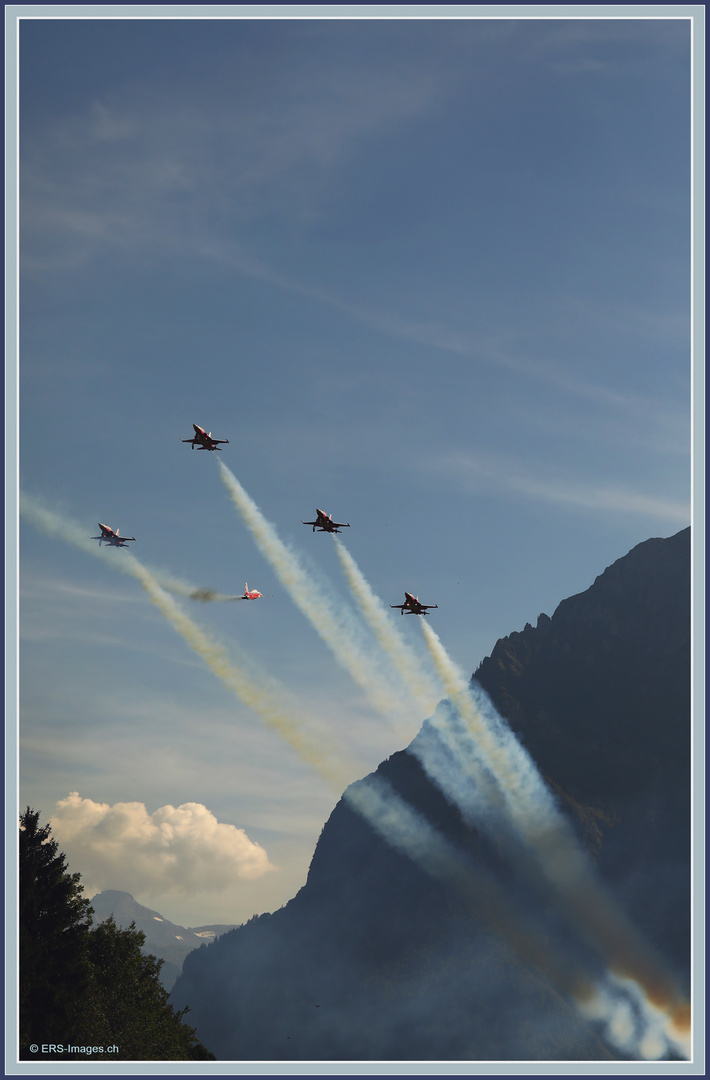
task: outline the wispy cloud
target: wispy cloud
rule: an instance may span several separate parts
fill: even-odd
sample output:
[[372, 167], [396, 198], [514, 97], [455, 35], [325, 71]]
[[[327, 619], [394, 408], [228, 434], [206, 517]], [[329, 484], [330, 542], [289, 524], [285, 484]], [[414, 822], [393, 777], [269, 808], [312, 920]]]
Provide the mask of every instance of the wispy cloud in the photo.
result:
[[[205, 260], [333, 308], [386, 336], [439, 350], [445, 356], [479, 362], [529, 378], [569, 395], [610, 409], [648, 410], [648, 403], [572, 373], [572, 367], [556, 362], [494, 330], [483, 315], [472, 325], [444, 320], [436, 303], [420, 315], [362, 302], [275, 266], [263, 244], [264, 222], [294, 230], [329, 215], [347, 163], [377, 147], [377, 141], [439, 108], [461, 75], [446, 71], [442, 62], [399, 54], [396, 63], [385, 68], [365, 53], [346, 54], [339, 62], [325, 51], [310, 69], [268, 69], [273, 82], [264, 93], [263, 77], [250, 68], [246, 79], [235, 79], [218, 94], [219, 82], [194, 88], [190, 102], [175, 103], [156, 83], [128, 87], [45, 130], [24, 127], [22, 172], [23, 272], [32, 276], [88, 266], [108, 248], [156, 259], [172, 254]], [[524, 340], [529, 340], [536, 319], [544, 321], [547, 354], [551, 334], [583, 341], [588, 327], [638, 341], [688, 346], [688, 321], [685, 313], [605, 301], [581, 307], [579, 299], [556, 290], [537, 299], [533, 282], [525, 290], [529, 310], [516, 313]], [[597, 27], [591, 19], [581, 27], [572, 21], [529, 36], [531, 55], [557, 53], [574, 42], [616, 41], [625, 34], [610, 20]]]
[[[437, 350], [445, 357], [485, 365], [493, 371], [512, 374], [535, 385], [545, 387], [567, 399], [592, 405], [617, 425], [616, 437], [633, 438], [654, 451], [688, 454], [688, 407], [683, 406], [683, 393], [689, 397], [689, 388], [675, 386], [671, 397], [662, 400], [657, 396], [612, 386], [601, 379], [594, 381], [582, 373], [589, 367], [583, 362], [577, 374], [573, 365], [556, 362], [506, 340], [506, 333], [486, 327], [468, 329], [434, 318], [420, 320], [345, 299], [322, 287], [293, 278], [226, 238], [200, 238], [198, 246], [200, 256], [237, 273], [268, 284], [289, 293], [302, 296], [337, 311], [387, 337]], [[581, 327], [594, 325], [621, 337], [630, 333], [642, 342], [665, 340], [671, 345], [687, 345], [688, 321], [683, 315], [655, 312], [641, 306], [606, 301], [593, 306], [574, 297], [563, 297], [557, 294], [546, 302], [565, 309], [570, 324], [577, 315], [576, 335], [585, 338]], [[690, 362], [686, 376], [690, 379]]]
[[190, 250], [196, 236], [223, 236], [227, 221], [231, 233], [249, 232], [250, 224], [265, 215], [305, 220], [322, 216], [324, 192], [330, 189], [340, 162], [363, 140], [380, 137], [429, 108], [440, 95], [437, 77], [408, 61], [385, 66], [344, 61], [339, 67], [326, 51], [306, 70], [251, 71], [250, 81], [219, 87], [220, 73], [211, 87], [195, 87], [190, 103], [174, 103], [156, 83], [125, 87], [109, 100], [96, 100], [82, 113], [67, 116], [50, 129], [38, 130], [25, 123], [21, 171], [22, 183], [23, 271], [34, 275], [90, 262], [107, 243], [117, 249]]
[[442, 456], [429, 464], [433, 472], [448, 475], [451, 480], [469, 491], [511, 491], [526, 498], [591, 511], [601, 511], [615, 514], [652, 517], [673, 525], [687, 525], [690, 520], [690, 503], [579, 477], [567, 477], [554, 474], [548, 466], [515, 457], [485, 453], [477, 454], [461, 451]]
[[[628, 63], [654, 57], [660, 63], [683, 54], [689, 30], [687, 17], [679, 17], [673, 27], [669, 20], [646, 18], [641, 20], [637, 19], [587, 17], [541, 20], [536, 34], [526, 36], [526, 52], [531, 60], [547, 62], [552, 70], [563, 76], [603, 71], [613, 75], [620, 70], [628, 70]], [[615, 45], [619, 51], [616, 55], [608, 51], [609, 44]], [[599, 46], [605, 46], [602, 60], [599, 53]], [[630, 56], [629, 45], [633, 50]]]

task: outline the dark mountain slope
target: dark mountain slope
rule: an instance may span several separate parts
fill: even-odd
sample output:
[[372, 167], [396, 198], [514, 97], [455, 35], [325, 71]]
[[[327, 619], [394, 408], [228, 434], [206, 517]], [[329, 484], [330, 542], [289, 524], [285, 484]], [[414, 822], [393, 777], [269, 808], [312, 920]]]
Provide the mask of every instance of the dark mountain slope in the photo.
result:
[[608, 568], [586, 592], [561, 602], [551, 619], [541, 614], [535, 629], [530, 626], [499, 641], [474, 675], [549, 776], [564, 777], [565, 788], [577, 800], [615, 808], [621, 792], [634, 794], [667, 781], [669, 769], [674, 780], [687, 788], [689, 755], [690, 661], [690, 529], [671, 538], [647, 540]]
[[[614, 1056], [571, 1006], [558, 982], [492, 929], [492, 921], [381, 838], [342, 798], [322, 831], [304, 888], [282, 910], [255, 919], [188, 957], [172, 995], [177, 1006], [191, 1005], [190, 1021], [218, 1057], [239, 1059], [596, 1060]], [[636, 923], [681, 968], [688, 956], [688, 732], [689, 561], [688, 531], [668, 540], [650, 540], [610, 567], [587, 592], [562, 603], [552, 617], [500, 642], [475, 674], [521, 738], [578, 826], [580, 836]], [[402, 750], [375, 771], [465, 854], [480, 876], [491, 873], [519, 912], [534, 919], [540, 945], [569, 947], [541, 898], [525, 891], [515, 868], [476, 830], [469, 827], [409, 752]]]
[[[474, 674], [533, 757], [548, 783], [559, 793], [598, 860], [601, 872], [623, 893], [642, 929], [687, 973], [689, 961], [690, 750], [690, 528], [669, 539], [648, 539], [607, 569], [586, 592], [562, 601], [551, 618], [541, 614], [535, 629], [530, 626], [499, 641]], [[668, 909], [669, 895], [675, 893], [673, 917]]]

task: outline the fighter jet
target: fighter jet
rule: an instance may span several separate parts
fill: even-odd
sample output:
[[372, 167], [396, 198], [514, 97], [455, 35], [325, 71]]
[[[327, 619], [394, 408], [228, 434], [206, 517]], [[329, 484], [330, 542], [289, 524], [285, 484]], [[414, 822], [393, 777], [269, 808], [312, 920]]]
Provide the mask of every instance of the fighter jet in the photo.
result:
[[312, 526], [312, 531], [315, 532], [316, 530], [324, 532], [338, 533], [342, 527], [350, 527], [348, 523], [337, 523], [332, 520], [332, 516], [317, 508], [317, 517], [315, 521], [302, 521], [303, 524]]
[[405, 602], [400, 605], [390, 605], [391, 608], [399, 608], [401, 614], [409, 613], [419, 615], [426, 615], [428, 610], [432, 608], [438, 608], [438, 605], [429, 605], [421, 604], [416, 597], [405, 591]]
[[101, 535], [96, 537], [89, 538], [99, 540], [100, 546], [105, 542], [112, 546], [121, 547], [125, 546], [128, 541], [135, 541], [135, 537], [120, 537], [118, 528], [115, 532], [109, 526], [99, 523], [99, 527], [101, 531]]
[[190, 443], [193, 450], [197, 444], [198, 449], [205, 449], [209, 451], [220, 450], [218, 443], [228, 443], [229, 440], [212, 439], [211, 433], [207, 433], [202, 427], [193, 423], [195, 434], [191, 439], [181, 440], [184, 443]]
[[262, 597], [262, 594], [256, 590], [249, 590], [247, 582], [245, 585], [245, 591], [242, 595], [237, 598], [238, 599], [254, 600]]

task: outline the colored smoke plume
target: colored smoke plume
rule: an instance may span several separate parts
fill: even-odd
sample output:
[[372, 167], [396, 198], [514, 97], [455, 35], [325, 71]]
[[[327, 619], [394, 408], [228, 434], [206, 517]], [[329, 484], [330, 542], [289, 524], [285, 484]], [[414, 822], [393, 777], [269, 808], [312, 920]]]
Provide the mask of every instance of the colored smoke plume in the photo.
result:
[[641, 937], [629, 919], [601, 883], [568, 822], [541, 778], [533, 761], [497, 712], [481, 687], [474, 683], [469, 687], [430, 626], [423, 622], [422, 629], [438, 670], [453, 704], [464, 721], [485, 764], [497, 782], [504, 799], [508, 817], [552, 889], [554, 901], [586, 942], [600, 952], [612, 976], [630, 980], [639, 987], [644, 1008], [661, 1010], [665, 1018], [665, 1037], [673, 1049], [678, 1049], [678, 1016], [684, 1016], [687, 1005], [661, 959]]
[[234, 504], [262, 553], [268, 560], [296, 605], [305, 616], [331, 651], [340, 665], [345, 668], [379, 714], [388, 719], [404, 712], [402, 693], [392, 686], [392, 680], [383, 669], [381, 657], [370, 649], [354, 616], [338, 597], [327, 595], [325, 587], [306, 570], [296, 553], [280, 540], [274, 525], [268, 521], [227, 466], [220, 460], [218, 464], [220, 475]]
[[138, 581], [153, 603], [193, 651], [200, 656], [210, 669], [241, 701], [284, 738], [302, 759], [314, 767], [338, 789], [352, 779], [352, 771], [334, 750], [326, 747], [321, 736], [312, 740], [303, 732], [307, 721], [299, 717], [296, 709], [276, 680], [266, 676], [255, 677], [256, 664], [247, 657], [240, 665], [202, 628], [193, 622], [161, 585], [151, 571], [141, 564], [130, 551], [99, 547], [96, 541], [91, 541], [76, 523], [42, 506], [30, 497], [22, 495], [20, 509], [24, 517], [50, 536], [58, 536], [64, 541], [100, 559], [107, 566]]

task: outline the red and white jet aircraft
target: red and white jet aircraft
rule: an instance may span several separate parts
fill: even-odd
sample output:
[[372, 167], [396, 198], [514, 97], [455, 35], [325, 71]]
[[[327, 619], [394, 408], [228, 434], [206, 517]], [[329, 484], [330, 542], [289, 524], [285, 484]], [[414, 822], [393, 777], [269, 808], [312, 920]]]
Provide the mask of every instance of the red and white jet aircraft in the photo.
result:
[[228, 439], [222, 440], [211, 438], [211, 433], [207, 433], [202, 427], [193, 423], [195, 434], [191, 439], [181, 440], [184, 443], [192, 443], [191, 449], [194, 449], [196, 445], [201, 449], [213, 451], [221, 448], [216, 444], [223, 443], [229, 443]]
[[99, 541], [100, 545], [105, 542], [112, 546], [121, 547], [125, 546], [128, 541], [135, 541], [135, 537], [120, 537], [118, 528], [115, 532], [109, 526], [99, 523], [99, 527], [101, 531], [101, 535], [96, 537], [89, 537]]
[[249, 590], [247, 582], [245, 584], [245, 592], [240, 596], [236, 598], [239, 599], [254, 600], [263, 596], [259, 591], [255, 590]]
[[438, 608], [438, 605], [429, 605], [421, 604], [416, 597], [405, 591], [405, 602], [400, 605], [390, 605], [391, 608], [399, 608], [401, 614], [410, 613], [418, 615], [426, 615], [429, 608]]
[[302, 523], [313, 527], [312, 531], [315, 532], [316, 530], [326, 532], [337, 533], [343, 527], [350, 527], [348, 523], [337, 523], [332, 520], [332, 516], [317, 508], [317, 520], [306, 522], [302, 520]]

